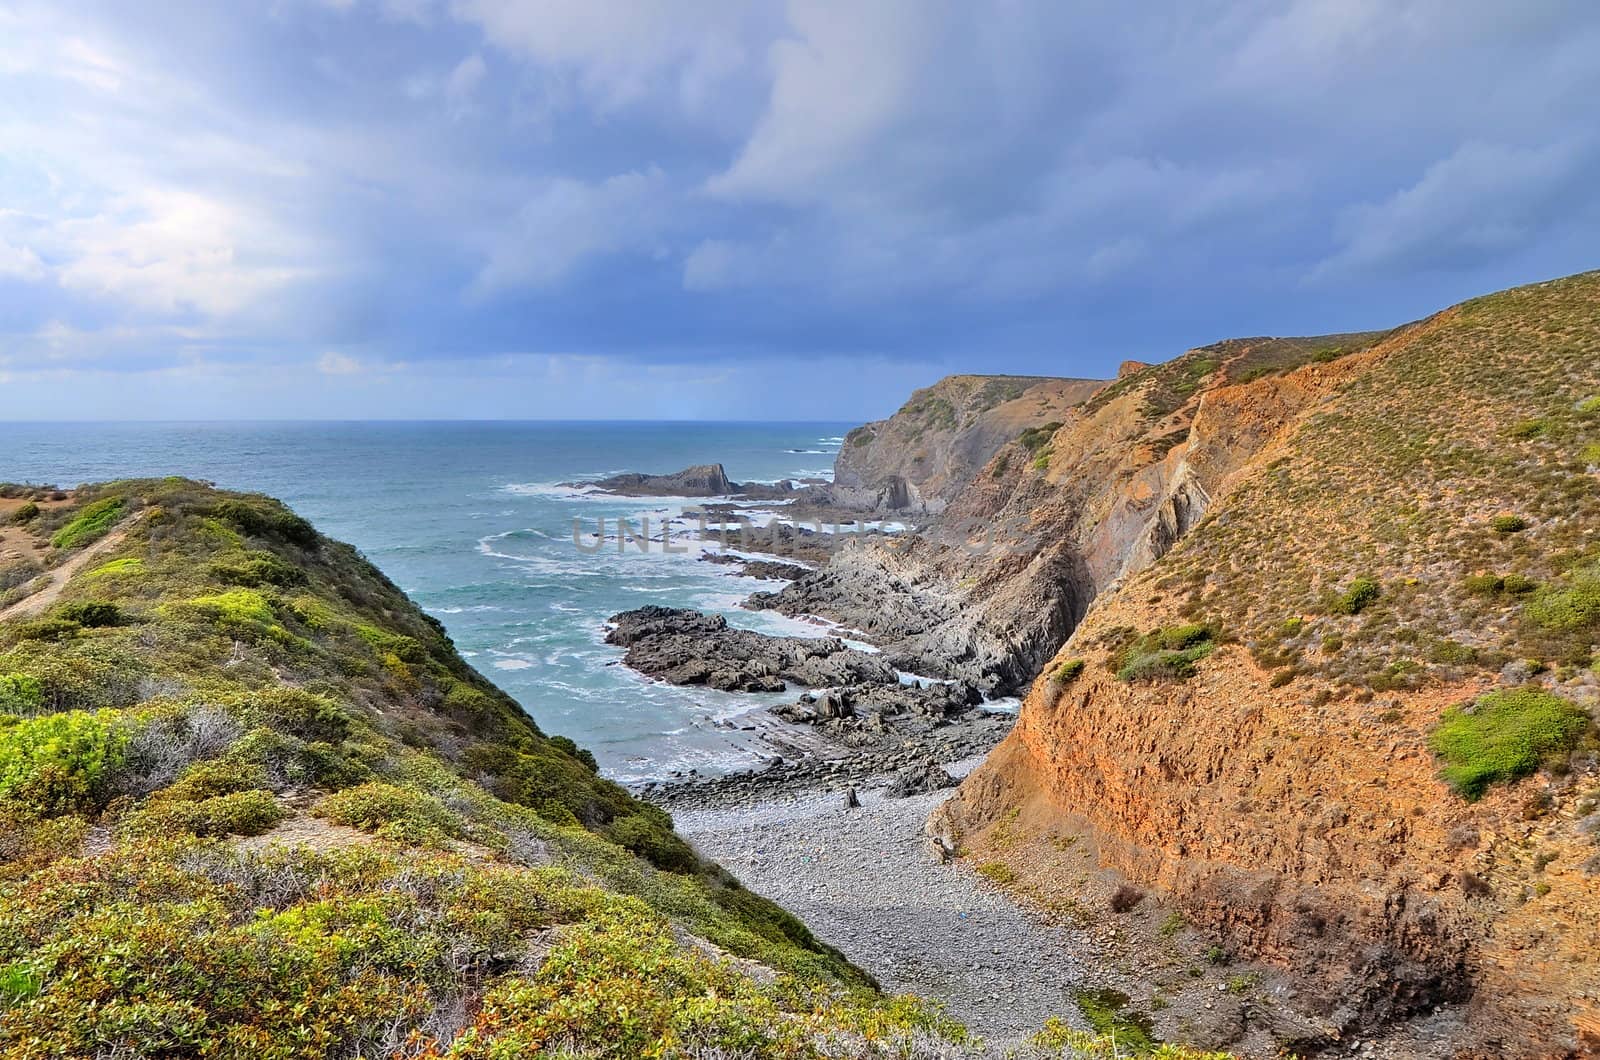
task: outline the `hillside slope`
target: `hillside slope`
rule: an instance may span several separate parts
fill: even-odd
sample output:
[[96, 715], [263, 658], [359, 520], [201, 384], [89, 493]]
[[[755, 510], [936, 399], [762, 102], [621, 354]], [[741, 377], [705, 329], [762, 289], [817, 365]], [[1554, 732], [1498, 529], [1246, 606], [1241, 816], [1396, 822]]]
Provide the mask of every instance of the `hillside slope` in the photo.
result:
[[[945, 513], [1000, 518], [1021, 503], [1048, 532], [1021, 576], [1059, 574], [1083, 617], [1031, 687], [1015, 730], [929, 826], [949, 845], [1005, 864], [1045, 902], [1079, 898], [1085, 866], [1158, 891], [1225, 953], [1266, 961], [1292, 975], [1331, 1037], [1460, 1001], [1468, 1019], [1456, 1045], [1468, 1055], [1576, 1055], [1600, 1049], [1600, 784], [1593, 721], [1600, 690], [1600, 272], [1476, 299], [1390, 334], [1352, 337], [1323, 351], [1281, 342], [1222, 344], [1131, 375], [1096, 395], [1057, 434], [1020, 483], [985, 472]], [[991, 594], [1048, 593], [1000, 576], [989, 580]]]
[[849, 431], [835, 462], [833, 497], [836, 503], [888, 510], [939, 511], [1001, 447], [1025, 429], [1060, 420], [1066, 411], [1104, 385], [1100, 381], [993, 375], [954, 375], [918, 391], [893, 416]]
[[118, 482], [65, 493], [0, 487], [0, 606], [59, 591], [39, 615], [21, 607], [0, 624], [0, 1057], [196, 1057], [507, 1056], [549, 1051], [576, 1057], [686, 1056], [717, 1048], [771, 1055], [888, 1055], [915, 1035], [928, 1041], [960, 1033], [915, 1001], [880, 998], [868, 980], [782, 910], [748, 891], [674, 835], [669, 818], [596, 774], [592, 758], [565, 739], [546, 736], [507, 698], [463, 662], [441, 629], [350, 547], [326, 539], [276, 501], [177, 480]]
[[[1190, 528], [1221, 483], [1301, 408], [1349, 372], [1344, 358], [1382, 338], [1377, 333], [1300, 339], [1248, 339], [1218, 343], [1098, 386], [1043, 424], [1016, 429], [922, 534], [881, 544], [850, 542], [826, 568], [751, 603], [793, 614], [819, 614], [863, 631], [903, 669], [961, 680], [996, 695], [1022, 691], [1065, 640], [1097, 595], [1126, 572], [1147, 564]], [[1229, 401], [1205, 396], [1235, 380]]]

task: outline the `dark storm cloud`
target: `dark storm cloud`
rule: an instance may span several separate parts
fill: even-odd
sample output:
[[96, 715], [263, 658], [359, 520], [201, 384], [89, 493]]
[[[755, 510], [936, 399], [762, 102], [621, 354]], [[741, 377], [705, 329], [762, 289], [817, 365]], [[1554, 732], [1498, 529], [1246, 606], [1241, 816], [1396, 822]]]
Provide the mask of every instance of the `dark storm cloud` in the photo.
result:
[[1129, 4], [930, 0], [758, 3], [703, 0], [276, 0], [258, 5], [0, 2], [0, 377], [316, 365], [332, 379], [504, 356], [670, 366], [686, 380], [732, 371], [741, 401], [765, 366], [804, 356], [904, 364], [911, 375], [964, 367], [1095, 375], [1125, 356], [1160, 356], [1231, 334], [1309, 332], [1391, 324], [1479, 291], [1594, 266], [1600, 159], [1592, 101], [1600, 96], [1600, 12], [1589, 2], [1298, 0]]

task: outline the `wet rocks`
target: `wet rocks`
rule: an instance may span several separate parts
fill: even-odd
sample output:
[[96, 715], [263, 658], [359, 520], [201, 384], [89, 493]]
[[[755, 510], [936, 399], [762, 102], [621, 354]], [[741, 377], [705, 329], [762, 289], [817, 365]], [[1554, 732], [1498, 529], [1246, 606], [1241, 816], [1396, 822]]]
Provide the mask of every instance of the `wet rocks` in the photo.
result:
[[936, 758], [930, 756], [897, 772], [884, 792], [890, 798], [903, 798], [928, 793], [952, 787], [958, 782], [944, 768]]
[[830, 728], [848, 727], [851, 723], [881, 733], [892, 729], [918, 731], [960, 716], [982, 701], [980, 695], [970, 685], [935, 683], [923, 686], [894, 683], [851, 685], [802, 694], [796, 703], [775, 707], [772, 712], [787, 721]]
[[749, 559], [743, 556], [728, 553], [703, 551], [699, 558], [701, 561], [722, 565], [740, 567], [738, 573], [744, 576], [758, 579], [792, 581], [809, 573], [811, 568], [776, 560]]
[[721, 690], [773, 692], [782, 690], [788, 682], [818, 687], [897, 682], [895, 671], [879, 656], [847, 647], [839, 638], [778, 637], [730, 627], [722, 616], [652, 605], [613, 616], [606, 642], [626, 648], [623, 663], [641, 673], [679, 685], [704, 685]]
[[787, 499], [795, 493], [795, 487], [787, 481], [773, 484], [763, 483], [738, 483], [729, 479], [722, 464], [718, 463], [693, 466], [671, 474], [626, 473], [595, 481], [562, 484], [628, 497], [713, 497], [732, 496], [750, 499]]

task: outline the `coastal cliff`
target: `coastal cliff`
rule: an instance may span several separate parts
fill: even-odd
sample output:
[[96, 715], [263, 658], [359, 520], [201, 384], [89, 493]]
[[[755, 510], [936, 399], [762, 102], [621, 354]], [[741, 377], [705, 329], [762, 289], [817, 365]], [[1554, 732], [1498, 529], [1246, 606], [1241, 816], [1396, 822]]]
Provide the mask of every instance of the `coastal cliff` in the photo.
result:
[[994, 375], [954, 375], [918, 391], [892, 417], [858, 427], [847, 434], [835, 463], [831, 500], [841, 506], [893, 511], [938, 512], [957, 494], [1000, 447], [1026, 429], [1059, 420], [1072, 407], [1104, 385], [1101, 381]]
[[[1225, 953], [1282, 971], [1322, 1025], [1307, 1041], [1326, 1043], [1448, 1003], [1463, 1005], [1464, 1023], [1439, 1055], [1587, 1055], [1600, 1048], [1600, 847], [1600, 782], [1592, 717], [1600, 703], [1600, 274], [1591, 273], [1474, 300], [1390, 333], [1305, 341], [1241, 340], [1133, 371], [1080, 406], [1023, 469], [992, 462], [944, 513], [1000, 521], [1022, 512], [1041, 543], [1028, 560], [956, 562], [933, 542], [856, 563], [936, 590], [949, 607], [986, 614], [991, 629], [967, 637], [1038, 666], [1015, 730], [929, 824], [944, 846], [996, 864], [1045, 905], [1084, 899], [1086, 876], [1099, 872], [1160, 895]], [[1058, 615], [1028, 615], [1029, 604], [1052, 600]], [[1034, 638], [1023, 651], [994, 626]]]

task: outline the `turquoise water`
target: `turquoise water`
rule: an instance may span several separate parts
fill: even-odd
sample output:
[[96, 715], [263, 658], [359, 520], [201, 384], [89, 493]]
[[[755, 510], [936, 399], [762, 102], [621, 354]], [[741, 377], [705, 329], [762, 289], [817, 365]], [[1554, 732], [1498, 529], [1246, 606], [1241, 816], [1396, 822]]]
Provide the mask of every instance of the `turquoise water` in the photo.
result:
[[[735, 481], [827, 476], [848, 424], [522, 423], [0, 424], [0, 480], [72, 485], [115, 478], [178, 474], [281, 497], [327, 534], [356, 545], [448, 629], [465, 656], [517, 699], [547, 732], [567, 734], [594, 751], [608, 773], [624, 780], [654, 777], [682, 768], [716, 769], [747, 765], [770, 753], [737, 728], [737, 715], [789, 697], [740, 695], [654, 684], [616, 664], [621, 652], [603, 643], [603, 622], [611, 613], [652, 602], [724, 612], [732, 623], [773, 632], [818, 632], [815, 628], [736, 606], [751, 590], [774, 587], [698, 560], [699, 546], [668, 553], [659, 544], [661, 520], [693, 502], [591, 497], [557, 485], [626, 471], [671, 472], [696, 463], [721, 462]], [[652, 519], [653, 548], [617, 551], [616, 518], [629, 517], [637, 528], [645, 515]], [[607, 542], [595, 552], [574, 543], [574, 519], [590, 548], [601, 516], [607, 520]]]

